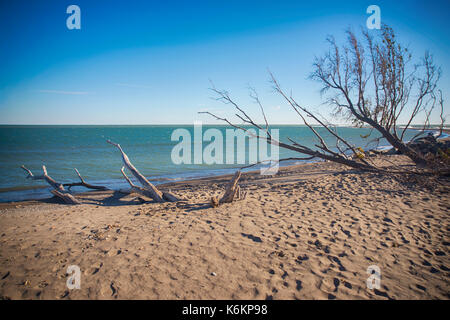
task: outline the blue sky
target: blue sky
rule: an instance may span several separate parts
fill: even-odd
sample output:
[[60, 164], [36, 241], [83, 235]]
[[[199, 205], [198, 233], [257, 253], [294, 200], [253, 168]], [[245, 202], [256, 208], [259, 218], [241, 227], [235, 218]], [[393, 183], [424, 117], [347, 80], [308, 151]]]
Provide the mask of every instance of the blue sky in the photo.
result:
[[[307, 79], [315, 55], [321, 55], [327, 48], [325, 40], [330, 33], [341, 40], [345, 30], [350, 27], [357, 31], [366, 24], [368, 5], [375, 4], [380, 7], [382, 21], [392, 26], [402, 41], [410, 46], [414, 54], [422, 55], [427, 48], [434, 54], [436, 62], [443, 67], [443, 76], [440, 83], [445, 98], [450, 99], [450, 1], [444, 1], [228, 1], [98, 1], [64, 0], [44, 1], [5, 0], [0, 2], [0, 116], [0, 124], [190, 124], [197, 119], [207, 123], [215, 123], [210, 118], [196, 112], [208, 110], [223, 115], [233, 115], [229, 107], [211, 99], [209, 78], [217, 87], [226, 89], [258, 119], [258, 107], [248, 99], [248, 85], [255, 87], [261, 96], [271, 123], [300, 123], [293, 112], [271, 91], [267, 72], [268, 68], [275, 74], [284, 88], [291, 89], [298, 101], [326, 116], [331, 110], [322, 104], [318, 84]], [[66, 26], [66, 8], [73, 3], [81, 8], [81, 30], [69, 30]]]

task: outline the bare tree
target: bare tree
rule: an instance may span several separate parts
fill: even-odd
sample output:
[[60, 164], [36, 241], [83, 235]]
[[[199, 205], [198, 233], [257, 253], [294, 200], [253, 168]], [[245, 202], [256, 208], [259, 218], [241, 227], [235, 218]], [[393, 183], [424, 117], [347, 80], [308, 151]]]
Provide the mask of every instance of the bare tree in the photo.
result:
[[[377, 39], [367, 31], [363, 31], [363, 41], [359, 40], [353, 32], [347, 31], [348, 45], [340, 48], [333, 37], [329, 37], [330, 50], [323, 58], [316, 58], [311, 78], [321, 83], [323, 93], [330, 93], [327, 102], [335, 108], [336, 114], [344, 115], [358, 125], [368, 125], [378, 131], [395, 149], [411, 158], [416, 164], [425, 165], [426, 161], [420, 153], [410, 148], [403, 140], [405, 133], [419, 115], [425, 116], [423, 131], [430, 127], [430, 116], [436, 105], [436, 96], [437, 84], [441, 75], [441, 70], [434, 63], [432, 57], [427, 51], [419, 63], [411, 65], [412, 57], [407, 48], [402, 45], [396, 40], [394, 30], [384, 24]], [[406, 118], [406, 125], [401, 128], [398, 122]]]
[[[410, 147], [404, 140], [405, 133], [420, 116], [425, 116], [419, 135], [430, 128], [430, 117], [437, 104], [441, 109], [441, 129], [444, 124], [442, 95], [436, 99], [437, 85], [442, 71], [434, 64], [432, 56], [427, 52], [418, 64], [411, 65], [412, 57], [407, 48], [403, 47], [396, 39], [393, 29], [385, 25], [374, 37], [366, 31], [362, 31], [362, 41], [351, 31], [347, 31], [347, 43], [340, 47], [332, 36], [327, 39], [331, 49], [323, 56], [315, 59], [310, 77], [322, 85], [321, 93], [326, 96], [326, 103], [333, 107], [335, 115], [345, 118], [357, 126], [367, 126], [377, 131], [399, 152], [406, 155], [420, 167], [424, 167], [429, 163], [421, 152]], [[255, 90], [251, 89], [250, 96], [259, 106], [266, 125], [258, 125], [232, 97], [227, 91], [218, 89], [213, 86], [211, 90], [218, 96], [217, 100], [230, 104], [237, 110], [236, 116], [244, 123], [240, 126], [226, 118], [222, 118], [210, 112], [203, 112], [236, 128], [245, 131], [250, 135], [281, 147], [310, 156], [306, 159], [319, 158], [343, 164], [351, 167], [368, 171], [385, 171], [374, 164], [369, 158], [365, 157], [363, 150], [354, 146], [337, 133], [337, 129], [306, 107], [302, 106], [290, 95], [283, 90], [273, 74], [269, 72], [274, 90], [283, 97], [304, 123], [315, 135], [317, 142], [314, 149], [299, 143], [289, 138], [289, 143], [275, 141], [271, 136], [268, 129], [269, 125], [262, 105]], [[330, 148], [313, 123], [314, 121], [335, 139], [336, 144]], [[263, 130], [264, 136], [256, 135], [249, 131], [248, 126]], [[400, 126], [401, 120], [406, 122], [404, 126]]]

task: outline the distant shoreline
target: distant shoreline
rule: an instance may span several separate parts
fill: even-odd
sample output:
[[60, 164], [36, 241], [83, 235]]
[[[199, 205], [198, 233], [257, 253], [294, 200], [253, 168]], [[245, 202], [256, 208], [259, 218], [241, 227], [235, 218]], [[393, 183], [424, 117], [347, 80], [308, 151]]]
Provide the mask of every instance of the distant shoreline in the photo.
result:
[[[169, 185], [179, 184], [224, 177], [231, 177], [236, 170], [240, 169], [240, 167], [232, 167], [234, 168], [218, 169], [205, 169], [202, 175], [199, 171], [198, 176], [193, 176], [189, 178], [173, 178], [175, 179], [166, 178], [152, 179], [152, 177], [147, 176], [146, 178], [152, 183], [163, 188]], [[47, 190], [52, 190], [48, 185], [39, 185], [37, 186], [16, 187], [6, 188], [0, 188], [0, 196], [2, 193], [38, 190], [44, 191], [45, 196], [39, 197], [27, 198], [16, 200], [10, 200], [4, 201], [0, 200], [0, 204], [17, 203], [32, 201], [48, 200], [53, 198]], [[290, 162], [280, 163], [280, 168], [289, 168], [314, 163], [322, 163], [324, 160], [318, 159], [316, 160], [302, 161], [302, 163], [294, 163]], [[117, 179], [116, 183], [112, 182], [109, 184], [114, 184], [117, 188], [108, 188], [108, 191], [114, 192], [124, 188], [120, 188], [120, 185], [127, 185], [123, 179]], [[76, 191], [71, 193], [75, 195], [84, 195], [99, 192], [94, 190], [87, 190], [83, 187], [83, 191]], [[258, 172], [258, 169], [244, 169], [244, 172], [252, 174]], [[91, 184], [95, 185], [99, 182], [94, 181], [90, 181]], [[228, 172], [224, 174], [222, 171]]]
[[[168, 126], [168, 127], [181, 126], [194, 126], [194, 123], [179, 124], [174, 124], [0, 124], [0, 127], [138, 127], [159, 126], [163, 127]], [[274, 123], [269, 125], [269, 127], [284, 126], [291, 126], [308, 127], [303, 124], [290, 124]], [[231, 127], [230, 125], [221, 123], [204, 123], [201, 125], [207, 126]], [[338, 124], [332, 126], [339, 128], [359, 128], [349, 124]], [[423, 126], [419, 125], [413, 125], [408, 127], [408, 129], [417, 130], [421, 130]], [[439, 130], [439, 125], [432, 125], [432, 128], [427, 129], [424, 131], [431, 130]], [[444, 126], [443, 131], [450, 132], [450, 126]], [[321, 127], [321, 125], [314, 125], [313, 123], [312, 127]], [[404, 125], [397, 126], [401, 129], [403, 129]], [[370, 127], [364, 126], [360, 128], [367, 128], [370, 129]], [[243, 127], [250, 127], [250, 125], [243, 125]], [[262, 123], [257, 125], [266, 126]]]
[[[202, 179], [219, 176], [226, 174], [231, 174], [241, 167], [236, 165], [236, 166], [224, 168], [200, 168], [189, 171], [167, 174], [147, 176], [148, 180], [157, 185], [163, 185], [167, 183], [178, 182], [187, 182], [198, 179]], [[51, 195], [49, 192], [49, 186], [36, 184], [37, 185], [23, 185], [0, 188], [0, 203], [15, 203], [23, 201], [28, 201], [48, 199]], [[89, 183], [96, 185], [104, 185], [112, 191], [129, 187], [122, 178], [112, 177], [114, 178], [101, 180], [95, 179], [89, 180]], [[281, 162], [279, 167], [288, 167], [298, 165], [299, 161]], [[73, 193], [78, 195], [87, 192], [86, 189], [74, 188]], [[374, 148], [378, 151], [388, 149], [392, 147], [387, 145]], [[301, 163], [314, 163], [323, 161], [319, 159], [303, 161]], [[245, 170], [246, 173], [251, 170], [258, 169], [258, 165], [256, 167]], [[445, 129], [443, 132], [450, 133], [450, 130]], [[437, 129], [431, 129], [428, 131], [437, 131]], [[413, 127], [412, 130], [420, 130]], [[13, 126], [17, 128], [22, 126]], [[156, 126], [161, 127], [161, 125]]]

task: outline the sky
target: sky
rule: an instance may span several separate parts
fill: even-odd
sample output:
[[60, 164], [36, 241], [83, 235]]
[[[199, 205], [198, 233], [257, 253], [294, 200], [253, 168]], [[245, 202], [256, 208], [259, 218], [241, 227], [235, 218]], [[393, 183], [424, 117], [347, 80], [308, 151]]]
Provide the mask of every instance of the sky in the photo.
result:
[[[217, 101], [210, 89], [212, 81], [217, 88], [225, 89], [257, 119], [261, 120], [258, 107], [248, 98], [248, 87], [252, 86], [258, 91], [270, 123], [279, 124], [292, 124], [301, 123], [292, 110], [272, 90], [269, 82], [268, 70], [274, 73], [281, 85], [303, 105], [326, 117], [332, 112], [324, 103], [319, 84], [308, 79], [314, 58], [323, 54], [327, 49], [326, 37], [331, 34], [341, 41], [347, 28], [357, 31], [366, 26], [368, 5], [377, 4], [381, 10], [381, 21], [393, 27], [401, 41], [409, 46], [415, 56], [422, 56], [426, 49], [433, 53], [436, 63], [442, 67], [443, 74], [440, 84], [445, 99], [450, 100], [450, 1], [287, 1], [283, 0], [235, 1], [179, 1], [27, 0], [2, 0], [0, 7], [0, 124], [191, 124], [195, 121], [206, 123], [218, 123], [206, 115], [198, 114], [199, 111], [210, 111], [222, 116], [233, 116], [232, 108]], [[70, 14], [65, 11], [70, 4], [80, 7], [81, 29], [69, 30], [65, 23]], [[438, 122], [438, 114], [433, 114], [432, 122]], [[444, 113], [449, 114], [448, 102]]]

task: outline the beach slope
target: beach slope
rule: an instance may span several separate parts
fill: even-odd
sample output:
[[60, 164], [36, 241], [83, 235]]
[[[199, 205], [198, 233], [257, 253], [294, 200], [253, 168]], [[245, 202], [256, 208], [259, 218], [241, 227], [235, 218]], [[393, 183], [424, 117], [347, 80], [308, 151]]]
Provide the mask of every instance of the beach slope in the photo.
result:
[[[380, 175], [356, 172], [332, 163], [315, 163], [284, 168], [274, 177], [261, 176], [257, 173], [244, 173], [241, 185], [247, 192], [247, 199], [213, 208], [208, 204], [211, 195], [220, 195], [229, 177], [217, 177], [167, 185], [170, 190], [188, 201], [179, 203], [160, 203], [144, 202], [136, 196], [107, 191], [78, 195], [84, 204], [75, 206], [59, 204], [52, 200], [0, 204], [0, 296], [5, 299], [323, 299], [448, 299], [450, 290], [449, 231], [449, 187], [441, 186], [432, 189]], [[66, 286], [67, 268], [72, 265], [80, 266], [81, 274], [80, 290], [70, 290]], [[366, 283], [368, 266], [379, 266], [381, 274], [380, 289], [368, 289]], [[406, 162], [401, 156], [391, 156]]]

